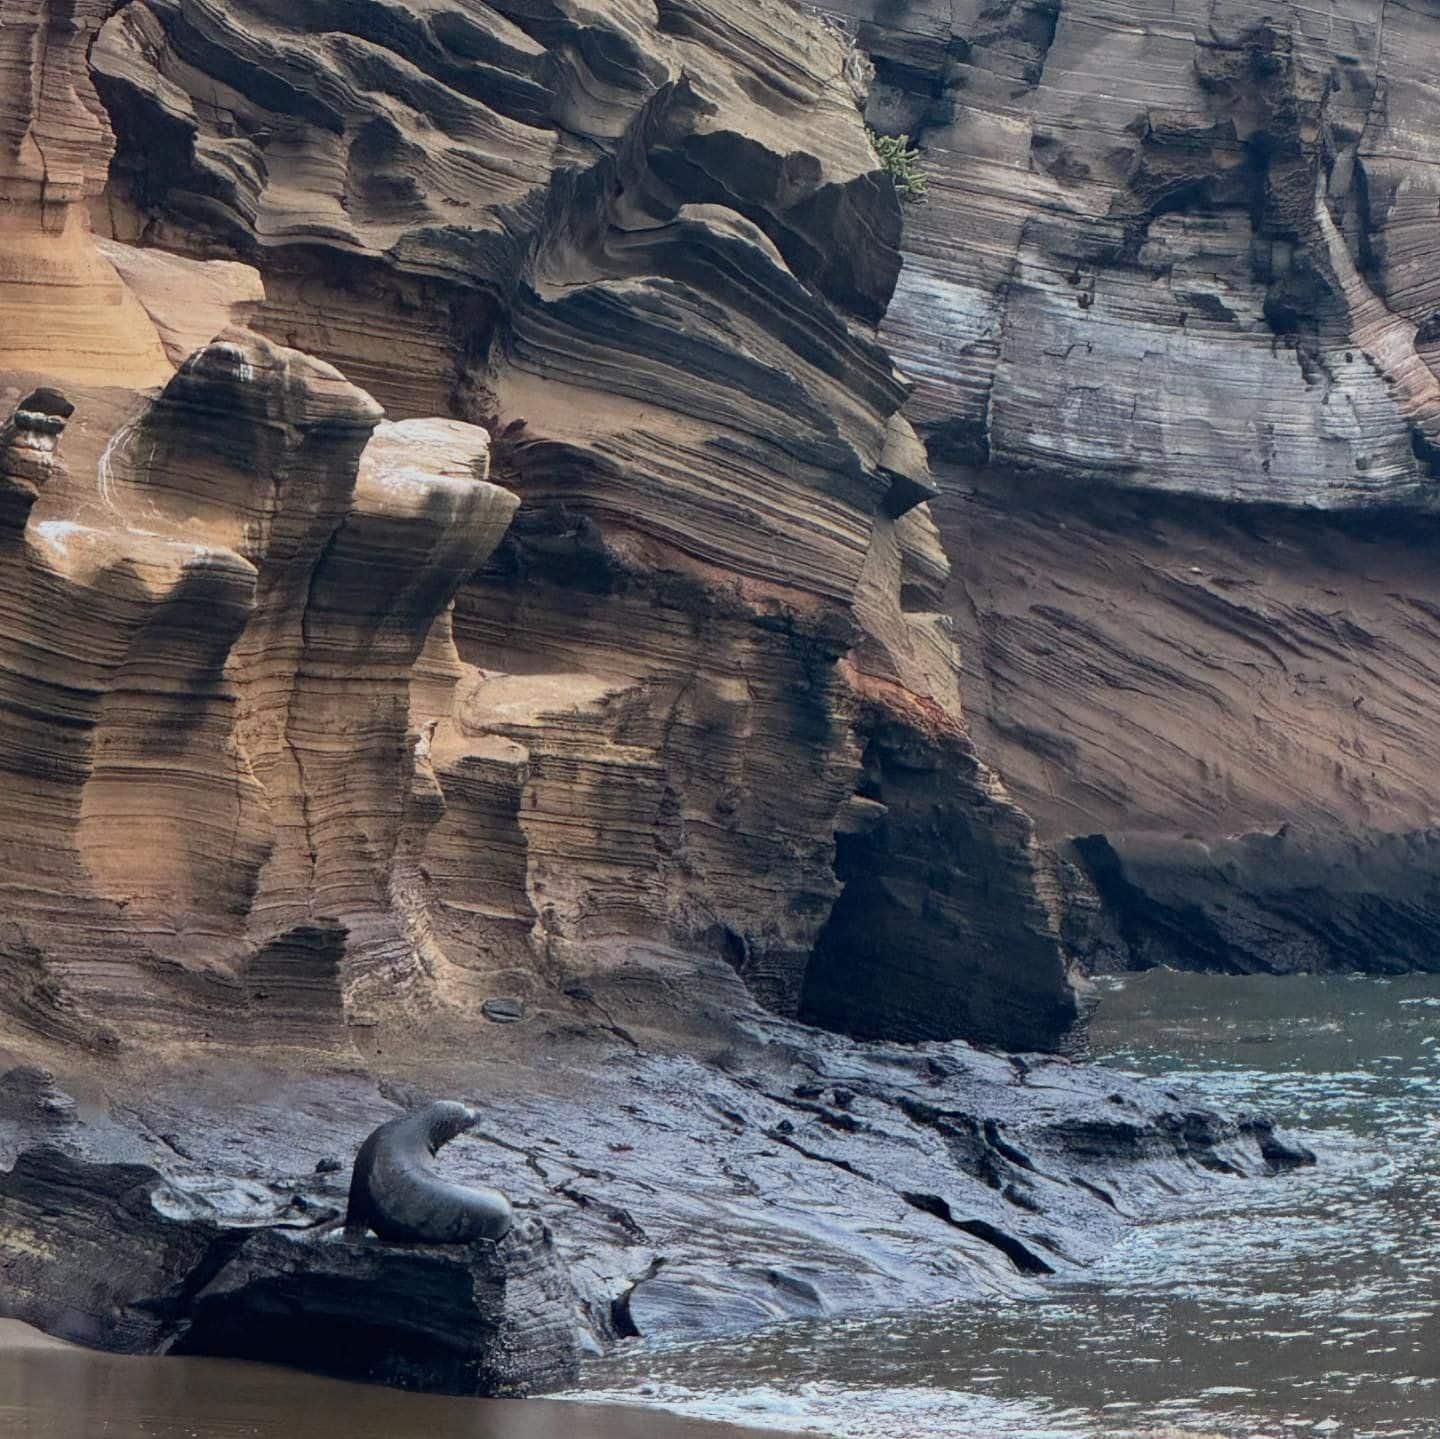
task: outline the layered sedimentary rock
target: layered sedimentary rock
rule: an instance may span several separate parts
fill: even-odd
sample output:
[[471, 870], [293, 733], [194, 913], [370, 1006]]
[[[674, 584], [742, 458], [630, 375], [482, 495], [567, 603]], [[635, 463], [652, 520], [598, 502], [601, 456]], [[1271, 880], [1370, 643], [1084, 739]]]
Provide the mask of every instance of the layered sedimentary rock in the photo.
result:
[[[1069, 950], [1104, 938], [1103, 898], [1021, 802], [964, 707], [951, 548], [930, 510], [937, 466], [980, 455], [974, 415], [897, 372], [887, 348], [915, 308], [901, 265], [902, 209], [863, 132], [868, 65], [833, 24], [773, 0], [446, 6], [133, 0], [113, 12], [3, 11], [14, 72], [43, 80], [12, 109], [17, 196], [61, 116], [75, 174], [53, 237], [46, 192], [15, 205], [18, 302], [59, 295], [52, 250], [105, 325], [0, 354], [0, 849], [9, 888], [0, 952], [4, 1041], [88, 1100], [81, 1125], [50, 1081], [19, 1080], [0, 1196], [22, 1234], [67, 1189], [77, 1252], [29, 1244], [11, 1309], [94, 1342], [337, 1363], [297, 1312], [344, 1329], [371, 1376], [409, 1383], [427, 1341], [444, 1353], [449, 1385], [494, 1389], [546, 1382], [568, 1364], [575, 1336], [682, 1335], [954, 1293], [1012, 1292], [1092, 1256], [1123, 1220], [1210, 1171], [1261, 1176], [1305, 1159], [1268, 1128], [1046, 1058], [1006, 1058], [959, 1042], [1055, 1051], [1079, 1010]], [[460, 1175], [508, 1191], [527, 1235], [548, 1222], [570, 1279], [527, 1257], [339, 1247], [327, 1228], [348, 1150], [399, 1106], [458, 1097], [486, 1116]], [[1333, 262], [1383, 389], [1423, 457], [1431, 417], [1424, 375]], [[1334, 479], [1327, 503], [1421, 492], [1392, 451], [1368, 480]], [[506, 1369], [506, 1337], [533, 1335], [544, 1364]], [[96, 92], [57, 80], [88, 47]], [[793, 1016], [884, 1042], [873, 1050], [793, 1023]], [[1034, 413], [1024, 357], [1005, 373]], [[1079, 933], [1077, 894], [1102, 915]]]
[[1433, 545], [1437, 364], [1433, 250], [1436, 88], [1425, 62], [1428, 20], [1417, 12], [1187, 4], [1161, 9], [1070, 1], [1003, 6], [874, 5], [831, 3], [877, 68], [866, 111], [873, 126], [919, 144], [929, 202], [907, 207], [902, 275], [880, 335], [917, 385], [906, 411], [925, 441], [942, 498], [935, 508], [955, 574], [945, 605], [958, 623], [968, 721], [979, 753], [1065, 859], [1058, 878], [1070, 901], [1066, 943], [1100, 963], [1161, 961], [1239, 969], [1432, 966], [1435, 901], [1428, 857], [1436, 814], [1427, 714], [1437, 699], [1425, 555]]
[[190, 357], [153, 402], [140, 402], [99, 453], [87, 486], [61, 462], [68, 401], [43, 389], [21, 404], [4, 435], [7, 666], [15, 696], [6, 711], [4, 844], [16, 891], [9, 913], [17, 980], [7, 1003], [25, 1013], [36, 985], [52, 991], [49, 1023], [111, 1045], [133, 1026], [176, 1024], [188, 1010], [224, 1030], [253, 1023], [271, 1040], [332, 1027], [371, 990], [400, 993], [424, 967], [391, 891], [409, 824], [427, 824], [409, 802], [419, 775], [410, 692], [416, 659], [463, 576], [499, 539], [516, 501], [485, 479], [487, 435], [455, 421], [381, 423], [379, 407], [330, 366], [234, 330]]
[[[0, 1209], [11, 1244], [5, 1311], [75, 1339], [111, 1347], [258, 1358], [397, 1382], [492, 1392], [565, 1383], [578, 1336], [589, 1351], [627, 1336], [676, 1341], [908, 1302], [1029, 1295], [1048, 1273], [1073, 1274], [1176, 1190], [1276, 1175], [1311, 1158], [1256, 1117], [1227, 1118], [1188, 1097], [1051, 1056], [1010, 1057], [955, 1044], [861, 1046], [762, 1012], [725, 961], [643, 949], [584, 973], [588, 998], [532, 1007], [523, 1022], [486, 1028], [444, 1020], [420, 1037], [398, 1017], [377, 1026], [363, 1065], [297, 1067], [266, 1057], [242, 1066], [225, 1050], [123, 1057], [104, 1071], [108, 1108], [69, 1101], [103, 1081], [77, 1054], [63, 1084], [32, 1071], [0, 1077]], [[465, 1186], [502, 1187], [516, 1208], [516, 1230], [497, 1246], [423, 1246], [347, 1240], [340, 1232], [349, 1178], [343, 1162], [375, 1124], [440, 1093], [465, 1096], [481, 1122], [442, 1151], [441, 1172]]]
[[1192, 4], [1162, 10], [1073, 0], [1006, 7], [866, 6], [846, 10], [878, 68], [869, 114], [886, 131], [906, 130], [923, 144], [931, 201], [914, 209], [906, 233], [907, 265], [885, 328], [898, 360], [919, 382], [913, 414], [941, 453], [1009, 468], [1216, 498], [1346, 509], [1393, 503], [1432, 509], [1430, 460], [1437, 390], [1430, 319], [1436, 303], [1420, 212], [1435, 189], [1434, 88], [1423, 64], [1420, 14]]
[[[187, 2], [128, 5], [107, 24], [94, 50], [95, 77], [120, 141], [101, 223], [120, 241], [258, 267], [266, 298], [244, 311], [258, 331], [331, 361], [399, 418], [436, 411], [483, 424], [495, 434], [494, 471], [522, 505], [493, 562], [473, 575], [422, 655], [421, 784], [409, 801], [434, 829], [398, 850], [391, 898], [445, 995], [530, 994], [575, 947], [641, 937], [727, 956], [767, 1004], [795, 1012], [820, 933], [847, 881], [835, 842], [868, 803], [866, 751], [876, 730], [965, 748], [956, 655], [938, 611], [946, 566], [928, 519], [900, 528], [931, 491], [923, 449], [899, 411], [907, 388], [874, 336], [899, 270], [900, 207], [862, 132], [863, 61], [826, 25], [767, 4], [681, 6], [660, 12], [485, 9], [294, 14]], [[1048, 866], [998, 780], [972, 757], [962, 767], [937, 763], [934, 803], [979, 855], [932, 853], [920, 864], [902, 832], [930, 824], [928, 793], [909, 816], [872, 832], [895, 882], [879, 903], [905, 909], [908, 959], [855, 949], [855, 1004], [829, 1003], [826, 1022], [868, 1033], [1056, 1045], [1076, 1015]], [[887, 1015], [860, 992], [889, 982], [909, 992]], [[1008, 918], [996, 925], [976, 898], [999, 893]], [[865, 924], [884, 926], [859, 890], [848, 891]]]
[[88, 224], [87, 203], [102, 192], [114, 140], [90, 79], [87, 54], [110, 8], [104, 0], [52, 5], [48, 0], [8, 0], [0, 14], [0, 304], [0, 369], [35, 369], [63, 378], [141, 386], [166, 378], [170, 370], [156, 332], [141, 307], [97, 249]]
[[1063, 529], [1043, 497], [1017, 508], [1015, 490], [981, 480], [944, 501], [946, 530], [968, 539], [964, 581], [954, 589], [955, 612], [973, 668], [967, 688], [977, 740], [1045, 835], [1074, 841], [1066, 851], [1099, 888], [1109, 919], [1078, 914], [1075, 942], [1104, 967], [1131, 961], [1234, 970], [1434, 968], [1434, 708], [1440, 659], [1432, 569], [1433, 524], [1379, 518], [1360, 526], [1269, 512], [1264, 517], [1114, 498], [1063, 508]]

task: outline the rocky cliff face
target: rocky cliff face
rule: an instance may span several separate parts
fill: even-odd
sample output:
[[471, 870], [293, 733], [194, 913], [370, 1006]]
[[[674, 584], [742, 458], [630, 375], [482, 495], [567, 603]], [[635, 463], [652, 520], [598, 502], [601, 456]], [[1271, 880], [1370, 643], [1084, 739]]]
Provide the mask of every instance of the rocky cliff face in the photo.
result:
[[[136, 1247], [133, 1267], [32, 1245], [11, 1310], [89, 1341], [249, 1354], [260, 1315], [319, 1302], [329, 1324], [378, 1285], [433, 1291], [454, 1322], [537, 1344], [531, 1368], [461, 1344], [433, 1382], [508, 1389], [552, 1381], [573, 1361], [573, 1335], [687, 1335], [916, 1297], [1015, 1289], [1090, 1256], [1124, 1217], [1208, 1172], [1266, 1174], [1301, 1159], [1268, 1129], [1046, 1058], [1006, 1059], [966, 1043], [1055, 1052], [1079, 1014], [1074, 954], [1134, 948], [1141, 914], [1167, 905], [1119, 834], [1038, 797], [1034, 706], [1070, 704], [1082, 683], [1003, 682], [1006, 591], [978, 583], [1054, 519], [1031, 486], [1099, 496], [1096, 527], [1251, 456], [1231, 403], [1186, 430], [1173, 397], [1195, 374], [1277, 378], [1277, 414], [1321, 456], [1224, 489], [1331, 508], [1425, 506], [1432, 414], [1423, 348], [1357, 280], [1358, 171], [1350, 207], [1311, 204], [1343, 106], [1278, 39], [1217, 42], [1196, 114], [1133, 133], [1130, 115], [1078, 113], [1021, 156], [1056, 13], [991, 14], [867, 24], [858, 52], [840, 24], [771, 0], [457, 4], [135, 0], [120, 7], [0, 0], [0, 593], [0, 843], [6, 874], [0, 1045], [26, 1083], [0, 1143], [14, 1166], [0, 1203], [19, 1229], [59, 1203]], [[529, 1236], [507, 1259], [351, 1254], [332, 1236], [336, 1159], [399, 1104], [438, 1093], [472, 1099], [495, 1115], [472, 1170], [516, 1193]], [[865, 136], [862, 111], [911, 125], [975, 82], [929, 206], [906, 215]], [[1112, 427], [1104, 400], [1071, 401], [1068, 325], [1106, 329], [1076, 375], [1122, 363], [1156, 408]], [[1078, 533], [1043, 579], [1067, 594], [1098, 548]], [[1114, 674], [1072, 644], [1098, 709]], [[1144, 348], [1160, 314], [1193, 355]], [[1368, 435], [1374, 469], [1345, 468], [1351, 432]], [[1194, 257], [1236, 251], [1242, 235], [1263, 271]], [[397, 1316], [376, 1353], [419, 1343]], [[1072, 785], [1088, 794], [1097, 764], [1076, 749]], [[987, 503], [1004, 542], [965, 532]], [[1424, 642], [1391, 640], [1388, 663], [1413, 663]], [[1176, 785], [1153, 774], [1161, 829]], [[1128, 773], [1096, 719], [1092, 749]], [[1055, 653], [1048, 609], [1028, 645]]]
[[935, 510], [955, 573], [945, 604], [959, 627], [971, 734], [1045, 839], [1078, 863], [1100, 895], [1073, 876], [1070, 942], [1098, 963], [1163, 962], [1237, 969], [1433, 967], [1435, 787], [1430, 714], [1440, 671], [1428, 559], [1436, 537], [1435, 423], [1440, 357], [1433, 216], [1439, 194], [1428, 15], [1382, 5], [1322, 9], [1190, 3], [1161, 10], [1086, 3], [879, 7], [835, 3], [877, 69], [866, 113], [880, 131], [909, 133], [922, 147], [930, 200], [907, 210], [902, 278], [880, 334], [917, 386], [907, 411], [924, 437], [942, 497]]
[[1004, 7], [855, 6], [859, 42], [878, 64], [869, 113], [882, 129], [908, 131], [924, 144], [932, 197], [907, 226], [907, 264], [885, 330], [897, 358], [919, 382], [913, 413], [942, 459], [1145, 491], [1343, 511], [1389, 506], [1433, 510], [1431, 455], [1436, 419], [1436, 286], [1424, 217], [1436, 188], [1433, 83], [1421, 59], [1429, 21], [1417, 11], [1187, 3], [1162, 10], [1068, 1]]
[[[174, 559], [176, 580], [154, 601], [176, 639], [116, 636], [112, 668], [88, 680], [53, 860], [93, 902], [83, 938], [60, 937], [72, 916], [18, 915], [30, 963], [65, 993], [70, 1026], [115, 1038], [115, 1004], [126, 1002], [125, 968], [84, 958], [85, 945], [130, 946], [177, 1003], [220, 1001], [229, 1023], [233, 976], [272, 952], [300, 952], [335, 1021], [373, 1018], [378, 1006], [552, 993], [573, 949], [638, 940], [672, 943], [729, 959], [754, 992], [780, 1013], [808, 1011], [841, 1029], [1047, 1047], [1058, 1043], [1075, 1015], [1052, 878], [1026, 820], [968, 744], [925, 456], [901, 410], [906, 392], [874, 330], [899, 272], [900, 209], [862, 131], [860, 57], [820, 21], [757, 5], [573, 12], [403, 8], [281, 12], [266, 6], [133, 3], [113, 14], [93, 42], [91, 177], [66, 224], [178, 368], [154, 402], [76, 395], [87, 448], [63, 443], [67, 480], [49, 489], [21, 546], [32, 564], [33, 535], [55, 534], [40, 568], [62, 567], [71, 522], [215, 547]], [[874, 943], [828, 930], [843, 889], [846, 934], [901, 927], [913, 959], [897, 965]], [[489, 432], [491, 474], [520, 505], [488, 565], [513, 499], [464, 485]], [[174, 726], [158, 725], [145, 700], [163, 650]], [[865, 834], [865, 875], [850, 878], [835, 837]], [[153, 377], [117, 352], [111, 378], [137, 388]], [[250, 326], [191, 356], [218, 317]], [[207, 589], [205, 626], [186, 615], [184, 587]], [[45, 378], [86, 382], [61, 356]], [[30, 131], [57, 124], [45, 94]]]

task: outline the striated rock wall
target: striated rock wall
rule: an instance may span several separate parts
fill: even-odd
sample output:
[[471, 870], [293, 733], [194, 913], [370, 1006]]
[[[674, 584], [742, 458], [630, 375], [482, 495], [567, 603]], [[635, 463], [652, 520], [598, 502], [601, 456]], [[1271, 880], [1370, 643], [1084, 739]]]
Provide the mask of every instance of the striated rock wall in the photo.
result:
[[[60, 742], [15, 725], [15, 985], [69, 1033], [116, 1044], [128, 1025], [198, 1011], [224, 1031], [233, 1009], [368, 1024], [384, 1009], [554, 998], [593, 958], [641, 940], [724, 957], [771, 1008], [867, 1036], [1055, 1047], [1076, 1018], [1071, 956], [1145, 951], [1137, 888], [1170, 913], [1204, 887], [1189, 849], [1298, 824], [1293, 874], [1258, 909], [1297, 912], [1315, 865], [1355, 898], [1381, 886], [1397, 934], [1418, 936], [1432, 912], [1404, 862], [1433, 824], [1422, 756], [1380, 711], [1333, 706], [1295, 765], [1252, 723], [1253, 679], [1212, 636], [1243, 620], [1095, 558], [1173, 521], [1196, 542], [1239, 503], [1272, 547], [1297, 525], [1296, 591], [1321, 589], [1354, 515], [1428, 511], [1435, 404], [1421, 234], [1404, 228], [1417, 178], [1385, 158], [1425, 117], [1428, 89], [1397, 58], [1405, 24], [1195, 9], [1166, 24], [1084, 5], [846, 13], [844, 27], [764, 3], [360, 11], [136, 0], [109, 13], [18, 9], [5, 28], [16, 74], [6, 208], [25, 323], [51, 325], [55, 343], [9, 354], [14, 394], [69, 383], [79, 414], [33, 515], [15, 511], [15, 673], [43, 690], [54, 667], [38, 634], [58, 616], [87, 616], [65, 695], [24, 710], [76, 716]], [[1339, 923], [1252, 916], [1242, 968], [1353, 962]], [[862, 132], [867, 119], [921, 139], [932, 199], [902, 210]], [[72, 345], [42, 304], [104, 281], [106, 330]], [[1269, 725], [1289, 742], [1308, 721], [1280, 691], [1316, 680], [1280, 661]], [[1229, 545], [1236, 586], [1268, 584], [1260, 542]], [[1153, 652], [1095, 621], [1111, 605], [1130, 627], [1153, 607]], [[1155, 706], [1118, 701], [1137, 667], [1157, 676]], [[471, 486], [486, 439], [506, 501]], [[1389, 737], [1404, 775], [1364, 766]]]
[[[1054, 1047], [1076, 1016], [1049, 859], [965, 737], [957, 655], [940, 607], [948, 566], [923, 503], [933, 492], [923, 449], [900, 410], [909, 389], [875, 335], [900, 269], [900, 207], [862, 131], [865, 63], [831, 26], [761, 0], [639, 8], [304, 8], [134, 0], [105, 21], [89, 57], [115, 154], [103, 192], [89, 186], [96, 252], [149, 323], [176, 375], [149, 406], [112, 399], [40, 524], [103, 523], [224, 553], [202, 562], [207, 584], [226, 591], [191, 641], [178, 595], [162, 633], [127, 645], [115, 679], [95, 680], [94, 738], [73, 758], [79, 817], [55, 838], [105, 917], [183, 1004], [229, 1005], [231, 978], [285, 953], [330, 1014], [366, 1023], [400, 995], [413, 1007], [554, 996], [587, 952], [658, 941], [726, 958], [773, 1009], [796, 1013], [838, 896], [861, 931], [903, 908], [906, 952], [852, 945], [814, 1016], [860, 1033]], [[959, 754], [921, 790], [870, 794], [878, 733], [887, 747]], [[22, 923], [46, 973], [124, 991], [120, 971], [55, 946], [40, 915]], [[487, 564], [508, 512], [465, 486], [463, 449], [481, 450], [491, 434], [493, 475], [520, 502], [512, 527]], [[836, 835], [898, 808], [869, 834], [883, 896], [837, 864]], [[180, 738], [160, 740], [145, 698], [184, 643], [202, 650], [164, 678]], [[135, 389], [150, 377], [118, 361], [114, 378]], [[205, 343], [237, 322], [252, 336]]]
[[878, 129], [909, 132], [923, 144], [931, 201], [910, 211], [903, 276], [884, 328], [888, 343], [918, 386], [913, 412], [936, 457], [1058, 477], [1239, 501], [1345, 510], [1395, 504], [1433, 510], [1431, 461], [1437, 397], [1432, 240], [1421, 218], [1437, 193], [1433, 81], [1424, 62], [1429, 17], [1376, 4], [1311, 8], [1188, 0], [1177, 8], [1067, 0], [955, 9], [918, 2], [877, 8], [862, 1], [826, 7], [849, 16], [878, 71], [868, 110]]
[[1025, 504], [983, 478], [944, 501], [946, 531], [970, 541], [952, 600], [969, 665], [966, 688], [977, 741], [1045, 836], [1060, 842], [1105, 894], [1111, 921], [1096, 932], [1089, 913], [1077, 913], [1075, 943], [1103, 966], [1134, 962], [1239, 970], [1433, 968], [1435, 767], [1432, 715], [1440, 666], [1431, 562], [1436, 536], [1432, 523], [1378, 518], [1361, 525], [1298, 514], [1229, 512], [1191, 503], [1154, 508], [1141, 499], [1108, 496], [1054, 511], [1042, 495]]
[[14, 697], [5, 712], [3, 837], [14, 896], [8, 912], [21, 1008], [42, 988], [52, 1024], [110, 1045], [146, 1026], [172, 1027], [192, 1008], [226, 1031], [258, 1019], [265, 1038], [283, 1038], [264, 1022], [272, 1009], [319, 1030], [338, 1023], [369, 988], [400, 994], [423, 968], [390, 895], [407, 825], [426, 823], [407, 803], [417, 780], [410, 690], [415, 659], [466, 570], [498, 540], [516, 500], [485, 480], [485, 432], [453, 421], [381, 423], [379, 407], [330, 367], [241, 331], [227, 331], [184, 363], [172, 381], [109, 436], [88, 487], [64, 470], [62, 433], [71, 404], [43, 389], [21, 404], [4, 435], [0, 474], [6, 480], [6, 662]]
[[903, 274], [879, 333], [916, 386], [906, 410], [926, 444], [941, 497], [935, 508], [954, 575], [944, 606], [958, 625], [968, 723], [977, 748], [1061, 858], [1066, 944], [1094, 964], [1171, 962], [1236, 969], [1432, 967], [1435, 906], [1429, 854], [1437, 812], [1428, 715], [1438, 699], [1427, 557], [1434, 545], [1437, 346], [1433, 213], [1438, 199], [1429, 15], [1392, 6], [1260, 7], [1203, 0], [1162, 8], [1077, 1], [956, 6], [829, 3], [876, 66], [866, 118], [919, 144], [930, 200], [906, 208]]

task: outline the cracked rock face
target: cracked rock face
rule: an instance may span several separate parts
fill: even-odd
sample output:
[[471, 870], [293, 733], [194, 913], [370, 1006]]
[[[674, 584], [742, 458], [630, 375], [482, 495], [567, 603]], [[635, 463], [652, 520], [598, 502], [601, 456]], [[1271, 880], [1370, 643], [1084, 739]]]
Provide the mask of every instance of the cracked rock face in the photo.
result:
[[[626, 1337], [684, 1341], [780, 1321], [971, 1297], [1031, 1294], [1048, 1273], [1074, 1273], [1165, 1198], [1225, 1176], [1258, 1182], [1311, 1159], [1256, 1117], [1222, 1117], [1200, 1100], [1052, 1056], [985, 1053], [961, 1044], [864, 1045], [778, 1019], [757, 1007], [725, 961], [637, 950], [583, 976], [587, 998], [496, 1029], [481, 1047], [462, 1015], [434, 1023], [422, 1036], [400, 1023], [378, 1025], [361, 1054], [297, 1066], [291, 1056], [196, 1047], [183, 1055], [124, 1056], [101, 1071], [72, 1058], [64, 1077], [82, 1113], [56, 1115], [57, 1080], [17, 1070], [0, 1081], [0, 1221], [17, 1238], [5, 1311], [72, 1338], [113, 1347], [259, 1358], [427, 1387], [498, 1393], [565, 1383], [578, 1333], [588, 1351]], [[497, 1247], [350, 1242], [340, 1234], [349, 1176], [330, 1156], [354, 1152], [378, 1119], [394, 1119], [439, 1094], [462, 1096], [481, 1120], [442, 1151], [438, 1170], [450, 1183], [503, 1189], [516, 1210], [515, 1229]], [[86, 1102], [102, 1082], [112, 1099], [103, 1111]], [[55, 1211], [75, 1243], [55, 1245]], [[622, 1014], [630, 1029], [599, 1022]]]
[[227, 1216], [204, 1198], [173, 1186], [149, 1164], [91, 1162], [44, 1143], [22, 1151], [0, 1183], [8, 1255], [6, 1312], [70, 1340], [132, 1353], [194, 1353], [263, 1360], [408, 1388], [502, 1395], [562, 1384], [575, 1376], [574, 1297], [546, 1231], [535, 1225], [497, 1243], [478, 1241], [472, 1246], [390, 1246], [346, 1242], [324, 1228], [335, 1212], [295, 1194], [284, 1208]]

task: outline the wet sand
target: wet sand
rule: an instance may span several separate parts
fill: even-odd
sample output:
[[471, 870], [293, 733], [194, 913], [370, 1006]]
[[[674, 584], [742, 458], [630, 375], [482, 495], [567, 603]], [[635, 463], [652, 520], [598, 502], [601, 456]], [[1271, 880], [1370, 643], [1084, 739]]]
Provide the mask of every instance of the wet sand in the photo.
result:
[[[758, 1431], [634, 1408], [545, 1400], [469, 1400], [410, 1394], [312, 1377], [293, 1371], [231, 1361], [120, 1356], [97, 1353], [59, 1342], [15, 1321], [0, 1320], [0, 1434], [6, 1439], [746, 1439]], [[784, 1439], [768, 1429], [765, 1439]]]

